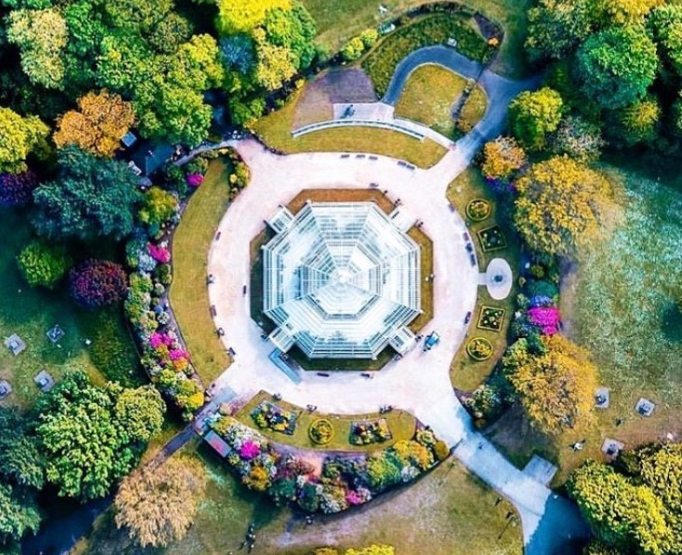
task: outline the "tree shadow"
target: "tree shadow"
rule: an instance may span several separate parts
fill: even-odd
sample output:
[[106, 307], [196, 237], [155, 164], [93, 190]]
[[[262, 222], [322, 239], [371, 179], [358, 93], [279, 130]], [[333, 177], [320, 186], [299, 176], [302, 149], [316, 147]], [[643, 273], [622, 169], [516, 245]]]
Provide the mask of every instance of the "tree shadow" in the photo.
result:
[[663, 312], [661, 320], [661, 331], [666, 339], [671, 342], [682, 343], [682, 311], [678, 305], [672, 302]]

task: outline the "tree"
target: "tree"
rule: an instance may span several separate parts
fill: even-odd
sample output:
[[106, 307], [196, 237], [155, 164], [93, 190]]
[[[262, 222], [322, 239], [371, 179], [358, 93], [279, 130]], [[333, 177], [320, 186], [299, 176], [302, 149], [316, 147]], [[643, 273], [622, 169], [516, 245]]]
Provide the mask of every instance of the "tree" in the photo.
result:
[[512, 133], [522, 146], [530, 150], [540, 150], [545, 147], [549, 134], [555, 131], [560, 123], [563, 111], [563, 102], [559, 93], [548, 87], [545, 87], [535, 92], [525, 91], [515, 98], [509, 106], [509, 116]]
[[528, 9], [528, 35], [525, 46], [532, 60], [538, 60], [544, 58], [560, 59], [571, 53], [578, 45], [592, 33], [593, 28], [591, 0], [540, 0], [538, 5]]
[[598, 540], [593, 540], [586, 546], [581, 555], [627, 555], [627, 554], [614, 548], [608, 546], [602, 542]]
[[513, 138], [500, 136], [484, 145], [483, 152], [483, 161], [481, 168], [484, 177], [489, 180], [500, 180], [507, 182], [513, 175], [527, 164], [527, 158], [524, 151]]
[[593, 401], [593, 396], [598, 384], [596, 367], [590, 362], [586, 351], [560, 335], [541, 337], [546, 352], [526, 356], [518, 361], [518, 353], [513, 363], [507, 356], [503, 360], [505, 373], [531, 423], [544, 433], [555, 434], [569, 428], [583, 427], [589, 422]]
[[179, 203], [176, 196], [158, 187], [152, 187], [145, 194], [143, 202], [138, 214], [139, 221], [150, 227], [153, 235], [157, 233], [161, 227], [170, 221], [176, 214], [179, 208]]
[[0, 547], [13, 541], [18, 542], [28, 532], [36, 533], [41, 523], [41, 514], [34, 496], [6, 484], [0, 482]]
[[16, 173], [25, 172], [27, 168], [25, 161], [29, 154], [46, 148], [46, 138], [50, 129], [38, 118], [34, 116], [23, 117], [8, 108], [0, 107], [0, 173]]
[[653, 9], [647, 19], [647, 28], [651, 31], [654, 41], [659, 47], [660, 58], [667, 64], [680, 76], [682, 76], [682, 6], [678, 5], [664, 5]]
[[26, 282], [32, 287], [41, 286], [51, 290], [58, 284], [72, 264], [72, 260], [64, 246], [60, 245], [49, 245], [45, 242], [34, 240], [21, 251], [17, 258], [19, 268]]
[[115, 521], [119, 528], [126, 528], [131, 539], [143, 547], [164, 547], [183, 538], [193, 521], [198, 505], [202, 501], [205, 490], [206, 474], [203, 466], [194, 460], [182, 457], [169, 459], [161, 466], [148, 466], [140, 469], [123, 480], [114, 501], [114, 507], [116, 512]]
[[67, 27], [64, 19], [57, 8], [38, 10], [13, 10], [7, 17], [7, 40], [18, 47], [20, 51], [22, 69], [32, 82], [50, 88], [61, 89], [64, 75], [64, 67], [62, 59], [62, 52], [67, 42]]
[[117, 241], [122, 239], [132, 231], [136, 209], [141, 197], [137, 184], [137, 178], [129, 169], [126, 162], [97, 158], [73, 146], [67, 146], [59, 152], [59, 171], [57, 179], [40, 185], [34, 192], [35, 212], [32, 219], [34, 226], [38, 233], [52, 239], [76, 238], [85, 241], [90, 241], [103, 237], [108, 237]]
[[578, 116], [566, 116], [561, 121], [552, 142], [552, 149], [554, 153], [562, 155], [564, 154], [580, 162], [586, 163], [595, 161], [599, 159], [602, 147], [606, 144], [602, 137], [599, 126], [589, 122]]
[[612, 467], [589, 460], [572, 474], [567, 484], [568, 491], [578, 505], [586, 519], [591, 525], [596, 536], [607, 545], [622, 549], [627, 552], [634, 551], [655, 555], [664, 555], [670, 553], [672, 534], [665, 518], [663, 505], [646, 486], [633, 485], [629, 480], [614, 471]]
[[216, 21], [216, 27], [219, 33], [226, 36], [241, 33], [248, 33], [263, 22], [268, 11], [276, 8], [285, 9], [291, 9], [291, 0], [219, 0], [218, 5], [218, 15]]
[[293, 64], [297, 70], [307, 68], [314, 59], [316, 50], [313, 42], [317, 33], [315, 21], [304, 6], [298, 2], [294, 2], [292, 9], [274, 8], [267, 12], [263, 25], [268, 43], [288, 50], [294, 58]]
[[640, 23], [649, 12], [655, 7], [663, 4], [665, 0], [599, 0], [599, 4], [598, 8], [605, 23], [610, 24], [633, 24]]
[[[36, 406], [39, 417], [36, 433], [46, 460], [46, 479], [56, 486], [60, 496], [76, 497], [87, 500], [105, 496], [115, 482], [130, 472], [137, 462], [144, 449], [144, 442], [134, 441], [130, 436], [124, 422], [117, 418], [115, 407], [123, 388], [113, 382], [103, 388], [94, 386], [83, 372], [74, 372], [66, 375], [48, 394], [41, 396]], [[148, 414], [148, 425], [152, 430], [158, 420], [158, 415]]]
[[13, 174], [0, 174], [0, 206], [7, 207], [22, 207], [32, 203], [33, 192], [39, 183], [36, 174], [30, 171]]
[[661, 107], [656, 97], [650, 95], [642, 100], [637, 101], [616, 111], [615, 116], [616, 123], [615, 130], [617, 134], [616, 141], [625, 145], [630, 146], [641, 143], [650, 143], [657, 137], [661, 115]]
[[125, 101], [117, 94], [110, 94], [106, 89], [97, 94], [91, 92], [78, 100], [79, 110], [71, 110], [57, 120], [57, 129], [53, 136], [54, 143], [60, 148], [67, 144], [73, 144], [92, 154], [105, 157], [112, 157], [120, 145], [120, 140], [134, 123], [135, 116], [131, 104]]
[[249, 74], [253, 69], [257, 61], [256, 58], [255, 46], [252, 39], [247, 34], [239, 34], [226, 37], [220, 40], [220, 57], [225, 67], [229, 70], [234, 70], [244, 75]]
[[69, 287], [72, 298], [81, 306], [88, 309], [100, 308], [123, 301], [127, 292], [127, 276], [122, 266], [110, 261], [90, 259], [81, 263], [69, 272]]
[[148, 40], [149, 45], [157, 52], [164, 54], [172, 54], [176, 52], [180, 46], [191, 38], [193, 30], [193, 26], [187, 19], [176, 13], [170, 13], [163, 18], [160, 22], [153, 26], [149, 35]]
[[574, 252], [576, 245], [594, 236], [598, 230], [598, 219], [603, 205], [610, 196], [611, 190], [610, 184], [603, 175], [578, 162], [566, 157], [556, 157], [533, 165], [527, 174], [517, 180], [516, 187], [519, 194], [515, 202], [514, 221], [516, 226], [527, 245], [533, 250], [552, 255], [568, 255]]
[[165, 19], [173, 11], [173, 0], [145, 0], [145, 2], [139, 2], [135, 0], [108, 0], [103, 6], [111, 27], [119, 28], [144, 35]]
[[623, 107], [643, 97], [655, 78], [658, 61], [655, 45], [642, 27], [633, 26], [611, 27], [590, 36], [579, 48], [577, 56], [577, 71], [582, 81], [582, 91], [584, 95], [597, 101], [603, 108], [612, 109]]
[[163, 424], [163, 418], [166, 408], [165, 404], [158, 391], [153, 386], [143, 386], [136, 389], [126, 389], [121, 393], [116, 402], [114, 410], [117, 419], [126, 431], [131, 441], [147, 443], [155, 435], [160, 432]]
[[296, 59], [293, 53], [287, 48], [269, 43], [265, 32], [262, 28], [257, 28], [253, 33], [256, 48], [257, 58], [257, 64], [255, 70], [255, 78], [257, 85], [268, 91], [273, 91], [282, 87], [285, 82], [295, 75], [297, 69], [295, 64]]

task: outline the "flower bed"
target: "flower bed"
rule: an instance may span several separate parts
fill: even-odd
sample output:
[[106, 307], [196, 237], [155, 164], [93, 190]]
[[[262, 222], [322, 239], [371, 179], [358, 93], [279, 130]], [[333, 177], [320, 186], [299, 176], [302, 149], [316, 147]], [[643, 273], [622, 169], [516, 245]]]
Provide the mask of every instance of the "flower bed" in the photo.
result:
[[483, 337], [474, 337], [466, 343], [466, 353], [473, 359], [477, 361], [484, 361], [488, 359], [492, 356], [494, 351], [492, 345], [489, 340]]
[[466, 205], [465, 212], [468, 218], [477, 222], [487, 219], [492, 213], [492, 206], [490, 202], [484, 199], [473, 199]]
[[311, 423], [308, 432], [308, 434], [312, 442], [318, 445], [325, 445], [331, 442], [334, 436], [334, 428], [331, 422], [326, 419], [317, 419]]
[[478, 235], [480, 240], [482, 249], [486, 252], [501, 249], [507, 246], [506, 240], [502, 231], [499, 225], [496, 225], [491, 227], [478, 231]]
[[504, 320], [505, 310], [497, 308], [482, 306], [477, 325], [478, 328], [494, 331], [500, 331]]
[[256, 424], [261, 428], [267, 428], [271, 430], [289, 435], [293, 434], [296, 428], [297, 414], [291, 411], [286, 410], [273, 403], [266, 401], [262, 401], [259, 405], [255, 407], [251, 413], [251, 417]]
[[392, 438], [391, 432], [385, 419], [381, 418], [373, 421], [368, 421], [352, 422], [350, 428], [350, 436], [349, 440], [352, 445], [368, 445], [374, 443], [379, 443]]
[[437, 439], [431, 431], [419, 429], [412, 440], [403, 440], [386, 449], [372, 453], [349, 456], [331, 455], [324, 460], [321, 472], [296, 455], [281, 450], [278, 445], [269, 441], [256, 431], [243, 425], [231, 417], [220, 416], [209, 425], [228, 444], [225, 459], [248, 488], [267, 493], [277, 505], [294, 505], [307, 512], [338, 513], [356, 505], [364, 504], [378, 494], [398, 485], [406, 483], [432, 468], [449, 455], [447, 445]]

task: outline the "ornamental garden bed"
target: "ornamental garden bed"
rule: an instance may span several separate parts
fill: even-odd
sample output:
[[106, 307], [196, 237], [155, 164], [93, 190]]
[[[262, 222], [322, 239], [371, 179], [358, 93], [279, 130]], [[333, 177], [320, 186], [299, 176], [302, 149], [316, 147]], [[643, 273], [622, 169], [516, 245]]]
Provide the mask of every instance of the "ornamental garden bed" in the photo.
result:
[[325, 418], [314, 420], [309, 427], [308, 433], [311, 440], [318, 445], [326, 445], [330, 443], [334, 436], [334, 428], [331, 422]]
[[377, 420], [353, 422], [351, 425], [350, 436], [350, 443], [356, 445], [366, 445], [383, 442], [392, 438], [392, 436], [386, 419], [382, 418]]
[[490, 341], [483, 337], [474, 337], [466, 343], [466, 352], [473, 360], [480, 361], [484, 361], [490, 358], [494, 351], [493, 347]]
[[293, 435], [296, 428], [297, 419], [297, 415], [294, 411], [287, 410], [273, 403], [267, 401], [263, 401], [255, 407], [251, 413], [251, 418], [259, 428], [267, 428], [277, 432], [289, 435]]
[[478, 234], [483, 251], [487, 252], [505, 248], [507, 245], [505, 237], [503, 232], [499, 225], [495, 225], [478, 231]]
[[488, 200], [477, 198], [468, 202], [465, 211], [468, 218], [476, 222], [483, 221], [492, 215], [492, 205]]
[[504, 319], [505, 311], [506, 310], [492, 307], [484, 306], [481, 309], [477, 325], [478, 328], [486, 330], [499, 331], [502, 327]]

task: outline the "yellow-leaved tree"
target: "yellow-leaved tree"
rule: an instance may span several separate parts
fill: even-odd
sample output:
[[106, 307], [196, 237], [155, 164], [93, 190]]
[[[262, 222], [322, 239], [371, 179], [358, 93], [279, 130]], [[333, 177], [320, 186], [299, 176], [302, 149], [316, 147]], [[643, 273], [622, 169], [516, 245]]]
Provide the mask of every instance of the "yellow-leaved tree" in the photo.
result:
[[542, 336], [543, 353], [529, 353], [525, 338], [517, 341], [514, 346], [515, 353], [509, 353], [503, 358], [507, 379], [514, 389], [525, 412], [532, 424], [543, 433], [555, 434], [567, 429], [579, 429], [589, 425], [594, 401], [594, 394], [598, 384], [598, 370], [589, 358], [589, 353], [563, 336]]
[[577, 246], [596, 235], [599, 229], [599, 217], [604, 205], [612, 195], [611, 185], [603, 174], [563, 155], [533, 165], [526, 175], [516, 181], [516, 187], [519, 194], [515, 202], [514, 219], [515, 225], [529, 247], [534, 250], [552, 255], [571, 255]]
[[222, 35], [229, 35], [241, 33], [248, 33], [265, 20], [266, 13], [271, 9], [280, 8], [286, 10], [291, 9], [292, 5], [291, 0], [219, 0], [218, 5], [219, 13], [216, 20], [216, 25], [218, 32]]
[[133, 124], [135, 120], [135, 116], [131, 103], [125, 101], [117, 94], [110, 93], [105, 89], [98, 93], [91, 92], [78, 100], [79, 110], [72, 110], [62, 115], [57, 122], [57, 129], [53, 136], [54, 143], [60, 148], [67, 144], [74, 144], [86, 151], [98, 156], [111, 157], [119, 147], [119, 142]]

